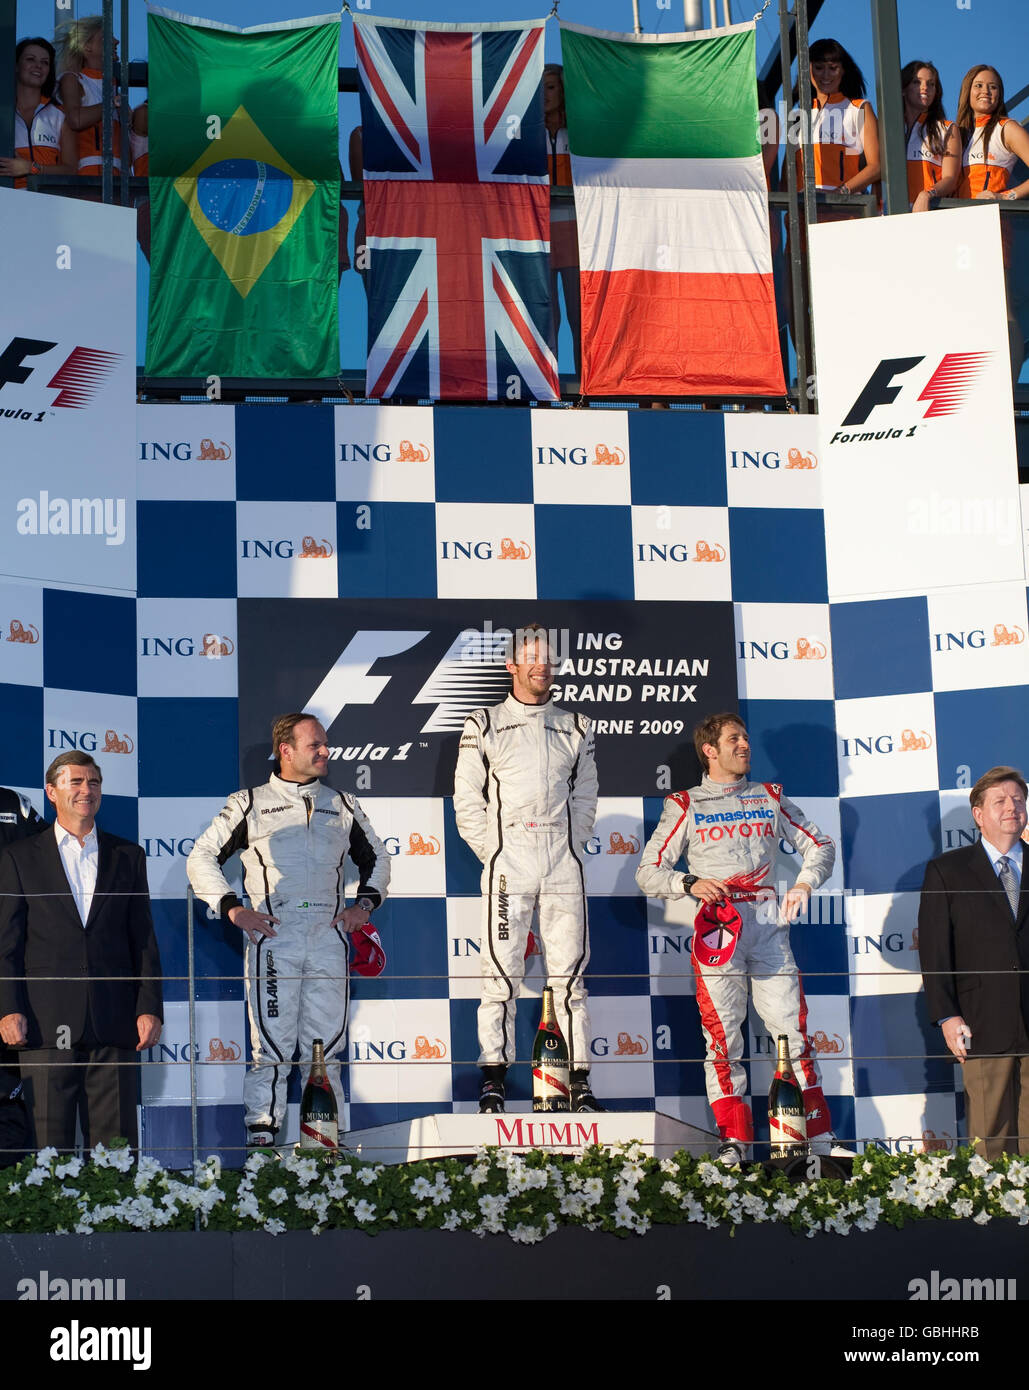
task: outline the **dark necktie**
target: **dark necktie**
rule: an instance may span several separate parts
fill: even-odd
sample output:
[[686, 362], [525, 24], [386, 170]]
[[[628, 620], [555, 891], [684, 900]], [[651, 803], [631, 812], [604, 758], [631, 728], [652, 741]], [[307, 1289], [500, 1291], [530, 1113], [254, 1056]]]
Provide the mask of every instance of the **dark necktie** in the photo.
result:
[[999, 880], [1006, 893], [1013, 917], [1018, 917], [1019, 885], [1010, 860], [1007, 856], [1001, 856], [998, 861], [999, 869]]

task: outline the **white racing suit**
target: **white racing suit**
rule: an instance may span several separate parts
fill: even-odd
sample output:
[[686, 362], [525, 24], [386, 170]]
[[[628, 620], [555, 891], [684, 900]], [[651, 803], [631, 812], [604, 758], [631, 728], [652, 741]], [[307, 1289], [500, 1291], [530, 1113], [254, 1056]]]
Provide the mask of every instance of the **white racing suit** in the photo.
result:
[[310, 1061], [314, 1037], [323, 1039], [328, 1074], [336, 1096], [341, 1126], [345, 1108], [339, 1068], [345, 1053], [349, 987], [349, 939], [342, 926], [329, 924], [344, 907], [344, 860], [349, 855], [361, 878], [358, 893], [378, 906], [385, 897], [390, 875], [389, 857], [355, 797], [337, 792], [317, 781], [297, 785], [273, 774], [267, 784], [233, 793], [210, 827], [198, 838], [186, 864], [194, 893], [224, 917], [239, 902], [221, 870], [233, 853], [240, 852], [245, 891], [254, 910], [279, 918], [274, 935], [245, 946], [245, 985], [251, 1035], [252, 1064], [243, 1082], [247, 1129], [279, 1131], [285, 1119], [287, 1083], [298, 1047], [300, 1062]]
[[737, 948], [721, 967], [706, 967], [694, 958], [698, 1006], [707, 1046], [706, 1088], [721, 1138], [749, 1143], [753, 1137], [752, 1115], [746, 1101], [746, 1076], [741, 1063], [749, 984], [756, 1010], [773, 1038], [785, 1033], [804, 1095], [808, 1137], [830, 1132], [831, 1122], [807, 1036], [807, 1004], [789, 941], [789, 929], [774, 899], [773, 873], [779, 839], [790, 841], [804, 861], [796, 882], [817, 890], [831, 873], [835, 857], [835, 845], [784, 796], [780, 785], [748, 782], [717, 783], [705, 775], [700, 786], [667, 796], [659, 823], [644, 851], [636, 875], [637, 884], [647, 896], [669, 899], [687, 898], [680, 858], [684, 859], [691, 875], [728, 882], [744, 874], [773, 895], [764, 901], [733, 901], [742, 919]]
[[523, 975], [527, 936], [537, 905], [542, 950], [560, 1024], [574, 1069], [588, 1070], [590, 1036], [583, 974], [590, 955], [583, 859], [596, 814], [598, 785], [590, 720], [548, 704], [524, 705], [512, 695], [497, 706], [475, 710], [465, 721], [456, 768], [454, 802], [458, 832], [484, 865], [482, 877], [481, 1002], [478, 1013], [480, 1066], [514, 1063], [516, 998]]

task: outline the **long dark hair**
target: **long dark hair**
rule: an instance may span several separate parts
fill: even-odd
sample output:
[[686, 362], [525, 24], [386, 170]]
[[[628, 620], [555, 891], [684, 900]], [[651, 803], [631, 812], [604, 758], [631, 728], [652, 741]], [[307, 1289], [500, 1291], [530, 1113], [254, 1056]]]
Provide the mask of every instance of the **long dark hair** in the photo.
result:
[[930, 71], [935, 82], [935, 97], [925, 113], [925, 137], [931, 150], [936, 154], [942, 154], [946, 143], [946, 135], [943, 124], [945, 118], [942, 85], [937, 68], [931, 62], [923, 60], [913, 60], [904, 66], [901, 73], [901, 87], [902, 93], [911, 82], [915, 80], [919, 71], [924, 68]]
[[[853, 100], [863, 98], [866, 93], [866, 84], [862, 72], [853, 57], [834, 39], [827, 38], [817, 40], [809, 46], [809, 66], [828, 59], [840, 62], [843, 68], [840, 91], [843, 95]], [[799, 88], [794, 88], [794, 98], [796, 101]]]
[[50, 66], [48, 74], [41, 86], [41, 94], [48, 99], [54, 94], [56, 83], [56, 53], [54, 47], [47, 39], [40, 37], [30, 37], [22, 40], [17, 44], [15, 53], [16, 67], [25, 49], [29, 46], [39, 46], [47, 52], [49, 58]]
[[984, 169], [987, 163], [990, 140], [1001, 119], [1007, 116], [1004, 95], [1003, 79], [997, 69], [990, 64], [977, 64], [969, 69], [962, 81], [959, 95], [956, 122], [960, 129], [963, 148], [967, 148], [975, 134], [976, 128], [976, 117], [971, 107], [970, 98], [972, 84], [978, 73], [984, 70], [991, 71], [997, 79], [999, 99], [997, 107], [983, 128], [982, 144]]

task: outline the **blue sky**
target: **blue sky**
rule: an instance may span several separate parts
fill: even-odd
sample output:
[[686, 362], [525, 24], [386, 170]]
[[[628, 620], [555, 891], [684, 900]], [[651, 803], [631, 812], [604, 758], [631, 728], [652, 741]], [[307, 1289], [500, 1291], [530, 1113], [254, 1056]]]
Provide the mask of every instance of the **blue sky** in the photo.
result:
[[[1029, 82], [1029, 61], [1026, 57], [1026, 0], [898, 0], [902, 62], [915, 57], [934, 61], [942, 76], [947, 114], [954, 116], [960, 80], [972, 62], [997, 65], [1010, 95]], [[552, 0], [368, 0], [370, 16], [452, 21], [533, 18], [549, 12]], [[834, 37], [851, 52], [864, 72], [873, 105], [877, 106], [869, 0], [828, 0], [811, 30], [812, 38]], [[235, 25], [253, 25], [326, 13], [333, 5], [311, 0], [191, 0], [168, 0], [168, 8]], [[343, 275], [340, 287], [341, 358], [345, 369], [363, 363], [366, 333], [366, 299], [357, 275], [351, 271]], [[632, 30], [632, 0], [560, 0], [559, 15], [567, 21], [623, 32]], [[639, 0], [641, 24], [645, 32], [674, 32], [681, 28], [682, 0]], [[17, 0], [17, 36], [52, 33], [55, 0]], [[146, 58], [146, 8], [144, 0], [130, 0], [128, 54], [131, 59]], [[758, 22], [757, 42], [759, 67], [778, 42], [777, 0], [773, 0]], [[348, 131], [359, 121], [357, 94], [341, 96], [341, 143], [345, 168]], [[147, 268], [140, 257], [139, 357], [142, 361], [146, 323]], [[340, 64], [355, 64], [351, 20], [345, 14], [341, 23]], [[753, 17], [763, 0], [731, 0], [734, 21]], [[547, 61], [560, 61], [560, 36], [556, 22], [546, 28]], [[563, 324], [559, 341], [560, 370], [572, 371], [571, 342]], [[77, 15], [97, 13], [100, 0], [72, 0]], [[1028, 100], [1012, 112], [1024, 121], [1029, 114]], [[353, 243], [355, 205], [351, 204], [350, 239]], [[702, 0], [706, 18], [711, 0]], [[133, 93], [133, 106], [142, 94]], [[356, 12], [359, 0], [350, 0]]]
[[[999, 66], [1009, 93], [1029, 82], [1029, 61], [1025, 60], [1026, 12], [1024, 0], [898, 0], [902, 60], [920, 56], [937, 63], [942, 79], [951, 115], [961, 77], [972, 62], [989, 62]], [[481, 20], [537, 17], [550, 9], [550, 0], [537, 4], [517, 0], [370, 0], [369, 15], [446, 20]], [[869, 80], [870, 95], [874, 86], [870, 10], [867, 0], [828, 0], [812, 28], [812, 37], [834, 36], [853, 53]], [[173, 0], [169, 7], [238, 25], [255, 24], [325, 12], [333, 7], [299, 0], [197, 0]], [[620, 31], [632, 30], [632, 0], [560, 0], [559, 13], [565, 20]], [[641, 22], [646, 32], [670, 32], [681, 27], [682, 0], [664, 0], [670, 8], [659, 8], [659, 0], [639, 0]], [[54, 12], [54, 0], [17, 0], [18, 35], [51, 32]], [[144, 0], [130, 0], [129, 57], [146, 57], [145, 10]], [[759, 60], [763, 60], [777, 40], [777, 0], [773, 0], [757, 25]], [[341, 28], [341, 64], [351, 65], [354, 61], [350, 22], [345, 15]], [[731, 0], [734, 20], [750, 18], [762, 0]], [[560, 60], [558, 25], [551, 24], [547, 34], [547, 60]], [[72, 0], [77, 14], [96, 12], [100, 5], [90, 0]], [[710, 0], [703, 0], [706, 15]]]

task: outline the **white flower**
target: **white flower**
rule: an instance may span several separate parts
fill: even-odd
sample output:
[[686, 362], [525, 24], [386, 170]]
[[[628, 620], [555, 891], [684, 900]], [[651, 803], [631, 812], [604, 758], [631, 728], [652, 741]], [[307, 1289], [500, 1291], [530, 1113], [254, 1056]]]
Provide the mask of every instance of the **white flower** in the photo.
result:
[[431, 1191], [432, 1199], [435, 1206], [440, 1206], [450, 1200], [451, 1196], [451, 1187], [439, 1184]]
[[521, 1223], [510, 1232], [511, 1239], [518, 1243], [529, 1244], [536, 1243], [544, 1237], [539, 1228]]
[[472, 1185], [477, 1187], [488, 1181], [490, 1170], [487, 1164], [479, 1163], [469, 1172], [469, 1179]]
[[37, 1187], [42, 1185], [50, 1176], [49, 1170], [38, 1166], [29, 1171], [24, 1180], [25, 1187]]
[[973, 1204], [971, 1200], [966, 1198], [958, 1198], [952, 1204], [952, 1210], [957, 1217], [962, 1218], [966, 1218], [971, 1216], [973, 1211]]
[[62, 1179], [69, 1177], [74, 1178], [79, 1176], [84, 1165], [82, 1159], [77, 1156], [72, 1156], [62, 1163], [58, 1164], [54, 1171], [55, 1177]]
[[1021, 1214], [1026, 1208], [1026, 1196], [1023, 1190], [1008, 1190], [1001, 1198], [1001, 1208], [1010, 1214]]
[[978, 1212], [973, 1219], [975, 1224], [986, 1225], [991, 1219], [991, 1215], [987, 1210], [983, 1209]]
[[357, 1174], [358, 1180], [366, 1186], [373, 1184], [378, 1176], [378, 1171], [372, 1167], [363, 1167]]
[[451, 1231], [459, 1229], [462, 1223], [462, 1216], [455, 1210], [451, 1210], [441, 1225], [441, 1229]]
[[679, 1190], [677, 1185], [673, 1182], [669, 1180], [664, 1182], [661, 1186], [660, 1191], [663, 1194], [675, 1198], [679, 1196]]
[[887, 1195], [890, 1199], [897, 1201], [908, 1201], [908, 1186], [907, 1179], [901, 1175], [893, 1179], [888, 1190]]
[[49, 1168], [54, 1159], [59, 1158], [59, 1152], [57, 1147], [49, 1146], [38, 1151], [36, 1158], [36, 1167], [42, 1167]]
[[680, 1165], [673, 1159], [667, 1159], [660, 1160], [659, 1167], [661, 1171], [670, 1174], [677, 1174], [680, 1170]]
[[411, 1196], [417, 1198], [422, 1198], [430, 1196], [432, 1191], [432, 1187], [424, 1176], [418, 1176], [411, 1185], [409, 1191]]
[[271, 1190], [268, 1194], [268, 1200], [277, 1206], [288, 1199], [288, 1195], [287, 1191], [284, 1187], [280, 1186]]
[[279, 1235], [287, 1230], [285, 1223], [277, 1219], [271, 1219], [265, 1223], [264, 1228], [265, 1232], [272, 1235]]
[[244, 1164], [245, 1171], [250, 1174], [255, 1174], [267, 1163], [272, 1161], [271, 1156], [256, 1150], [246, 1160]]
[[359, 1222], [366, 1222], [374, 1219], [376, 1210], [376, 1206], [368, 1202], [364, 1199], [360, 1199], [353, 1208], [354, 1217]]
[[986, 1162], [979, 1154], [975, 1154], [968, 1164], [968, 1171], [971, 1176], [981, 1178], [991, 1171], [991, 1165]]
[[89, 1235], [94, 1233], [94, 1228], [84, 1220], [79, 1220], [74, 1227], [74, 1232], [77, 1234]]
[[1015, 1187], [1024, 1187], [1029, 1177], [1029, 1164], [1024, 1163], [1017, 1159], [1010, 1161], [1007, 1171], [1008, 1181]]
[[793, 1213], [799, 1204], [798, 1199], [786, 1193], [780, 1193], [773, 1204], [773, 1208], [781, 1217], [787, 1217]]
[[560, 1212], [575, 1219], [581, 1217], [587, 1209], [586, 1204], [582, 1196], [577, 1193], [566, 1193], [560, 1199], [559, 1208]]
[[63, 1184], [60, 1190], [60, 1194], [64, 1196], [75, 1198], [80, 1197], [80, 1190]]
[[604, 1187], [603, 1180], [598, 1177], [591, 1177], [582, 1183], [582, 1192], [584, 1200], [589, 1207], [594, 1207], [600, 1202], [604, 1194]]
[[989, 1192], [1003, 1183], [1003, 1174], [995, 1170], [983, 1180], [983, 1188]]

